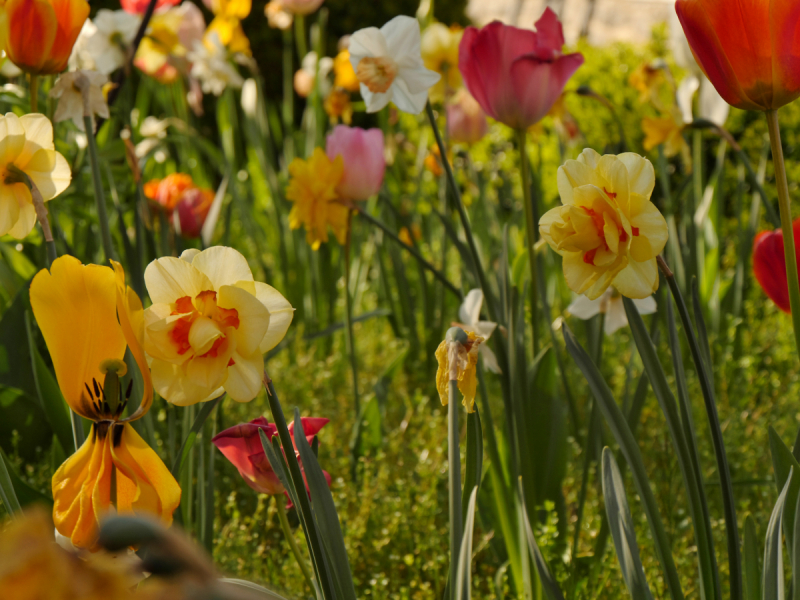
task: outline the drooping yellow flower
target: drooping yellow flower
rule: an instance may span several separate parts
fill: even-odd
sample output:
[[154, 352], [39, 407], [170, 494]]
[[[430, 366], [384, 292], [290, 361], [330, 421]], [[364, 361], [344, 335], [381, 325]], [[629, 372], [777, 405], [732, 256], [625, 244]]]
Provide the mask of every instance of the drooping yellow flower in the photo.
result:
[[[135, 292], [127, 287], [122, 266], [112, 260], [113, 268], [95, 265], [84, 266], [75, 257], [63, 256], [54, 261], [49, 272], [45, 268], [35, 276], [30, 286], [30, 298], [33, 311], [48, 347], [63, 396], [73, 411], [93, 422], [91, 432], [84, 444], [56, 472], [52, 480], [54, 504], [53, 519], [57, 530], [79, 548], [91, 548], [96, 544], [99, 521], [112, 507], [112, 473], [116, 471], [116, 510], [120, 513], [147, 512], [169, 524], [180, 501], [180, 487], [159, 457], [134, 430], [130, 422], [143, 416], [149, 409], [153, 398], [152, 383], [143, 348], [144, 325], [142, 304]], [[118, 379], [128, 370], [123, 361], [127, 348], [141, 371], [144, 391], [137, 410], [127, 418], [121, 418], [132, 389], [122, 390]]]
[[345, 49], [338, 53], [334, 60], [333, 66], [334, 74], [334, 87], [341, 88], [350, 92], [357, 92], [360, 88], [360, 83], [351, 63], [349, 50]]
[[440, 101], [461, 86], [462, 79], [459, 67], [459, 45], [464, 31], [457, 24], [449, 28], [439, 22], [429, 25], [424, 31], [421, 38], [421, 53], [425, 67], [442, 75], [441, 79], [430, 89], [429, 96], [432, 101]]
[[225, 392], [235, 401], [248, 402], [255, 398], [261, 388], [263, 377], [263, 354], [276, 346], [284, 337], [292, 320], [294, 309], [279, 292], [267, 284], [255, 281], [245, 258], [236, 249], [225, 247], [212, 247], [201, 252], [195, 249], [185, 251], [180, 258], [164, 257], [151, 262], [145, 270], [145, 283], [153, 304], [145, 312], [145, 349], [150, 359], [153, 381], [157, 392], [169, 402], [182, 406], [210, 400]]
[[447, 340], [441, 342], [435, 353], [438, 365], [436, 377], [436, 383], [442, 405], [447, 406], [449, 397], [448, 388], [449, 383], [455, 376], [458, 388], [463, 395], [463, 404], [468, 412], [474, 412], [474, 405], [477, 389], [477, 381], [476, 368], [478, 357], [479, 347], [484, 342], [484, 338], [476, 335], [474, 331], [466, 332], [458, 328], [452, 328], [448, 333], [448, 338], [452, 329], [457, 329], [466, 336], [466, 342], [452, 341]]
[[322, 243], [328, 241], [328, 227], [330, 226], [340, 244], [344, 244], [347, 228], [348, 209], [338, 201], [336, 189], [344, 174], [344, 163], [342, 157], [338, 155], [332, 162], [321, 148], [316, 148], [308, 160], [295, 158], [289, 166], [290, 180], [286, 193], [286, 198], [295, 203], [289, 215], [289, 223], [292, 230], [304, 226], [306, 230], [306, 240], [316, 251]]
[[642, 121], [642, 128], [645, 134], [645, 139], [643, 143], [645, 150], [649, 151], [662, 144], [664, 145], [664, 153], [668, 158], [680, 154], [686, 171], [691, 173], [692, 163], [690, 149], [683, 135], [684, 129], [684, 123], [679, 110], [674, 106], [672, 111], [665, 116], [655, 118], [645, 117]]
[[36, 213], [27, 179], [37, 188], [44, 201], [48, 201], [60, 194], [70, 185], [71, 171], [66, 159], [54, 149], [52, 123], [43, 114], [28, 114], [18, 118], [13, 112], [0, 117], [0, 235], [9, 234], [18, 239], [24, 238], [36, 224]]
[[40, 507], [24, 514], [20, 519], [10, 521], [0, 534], [0, 590], [2, 597], [15, 600], [146, 600], [154, 597], [147, 593], [134, 593], [132, 589], [137, 581], [115, 559], [85, 561], [53, 542], [52, 524], [45, 510]]
[[570, 289], [593, 300], [600, 297], [612, 283], [622, 295], [636, 299], [646, 298], [658, 288], [657, 256], [663, 249], [669, 236], [665, 219], [649, 199], [655, 184], [654, 169], [649, 161], [633, 153], [600, 156], [595, 150], [585, 149], [577, 160], [569, 160], [558, 170], [557, 179], [559, 191], [563, 205], [550, 210], [540, 219], [539, 228], [543, 237], [554, 250], [562, 255], [565, 278]]

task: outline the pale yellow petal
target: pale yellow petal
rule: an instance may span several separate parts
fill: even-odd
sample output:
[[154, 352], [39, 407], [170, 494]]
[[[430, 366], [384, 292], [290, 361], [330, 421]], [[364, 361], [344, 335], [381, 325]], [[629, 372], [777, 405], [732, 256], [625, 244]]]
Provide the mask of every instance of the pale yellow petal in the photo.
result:
[[176, 364], [181, 364], [188, 358], [187, 354], [182, 355], [178, 353], [178, 348], [170, 335], [175, 321], [185, 317], [179, 315], [171, 315], [171, 306], [164, 304], [154, 304], [144, 311], [144, 319], [145, 339], [144, 344], [145, 352], [152, 357]]
[[210, 350], [216, 340], [223, 336], [224, 334], [219, 325], [210, 318], [200, 317], [193, 322], [189, 331], [188, 338], [190, 344], [195, 355], [200, 355], [204, 354]]
[[563, 205], [573, 204], [573, 189], [585, 185], [593, 185], [598, 187], [602, 187], [602, 182], [595, 171], [584, 163], [574, 160], [569, 160], [562, 166], [558, 168], [557, 175], [557, 184]]
[[16, 184], [24, 186], [26, 194], [22, 199], [18, 198], [20, 205], [19, 215], [15, 225], [7, 233], [17, 239], [23, 239], [32, 231], [35, 226], [37, 220], [35, 208], [30, 200], [30, 195], [27, 187], [23, 184]]
[[230, 358], [231, 360], [236, 345], [227, 337], [220, 348], [217, 356], [196, 356], [189, 360], [185, 367], [186, 377], [195, 385], [204, 389], [215, 389], [223, 385], [226, 381]]
[[601, 186], [603, 190], [611, 199], [611, 203], [619, 207], [624, 207], [627, 209], [629, 202], [629, 192], [628, 171], [624, 164], [613, 155], [605, 155], [598, 161], [597, 172], [608, 185]]
[[284, 338], [293, 319], [295, 310], [284, 296], [273, 287], [261, 282], [255, 282], [256, 294], [257, 299], [267, 308], [270, 314], [269, 327], [260, 343], [259, 348], [262, 353], [266, 352], [274, 348]]
[[631, 261], [626, 268], [619, 272], [614, 279], [614, 285], [623, 296], [634, 299], [640, 299], [648, 297], [658, 289], [658, 272], [656, 259], [643, 262]]
[[590, 148], [585, 148], [579, 156], [577, 160], [593, 169], [597, 168], [598, 163], [602, 157], [599, 153], [594, 150]]
[[206, 275], [201, 272], [186, 261], [173, 257], [164, 257], [153, 261], [147, 266], [144, 276], [146, 286], [150, 297], [153, 303], [173, 304], [177, 299], [188, 296], [193, 299], [202, 291], [213, 289], [213, 285]]
[[47, 201], [57, 196], [69, 187], [71, 180], [71, 169], [65, 158], [59, 153], [50, 149], [39, 149], [32, 157], [23, 170], [41, 193], [43, 200]]
[[257, 396], [262, 387], [264, 369], [263, 356], [258, 350], [250, 356], [245, 358], [234, 352], [233, 358], [234, 364], [228, 367], [228, 376], [223, 386], [228, 395], [237, 402], [249, 402]]
[[25, 142], [18, 156], [14, 162], [17, 167], [27, 172], [27, 166], [38, 151], [42, 149], [54, 151], [53, 138], [53, 127], [51, 122], [46, 116], [36, 113], [23, 115], [19, 120], [19, 124], [23, 127], [25, 138]]
[[435, 352], [435, 356], [438, 366], [436, 376], [436, 383], [441, 402], [443, 406], [447, 406], [449, 397], [448, 393], [449, 371], [447, 353], [447, 342], [442, 341]]
[[644, 205], [642, 211], [631, 219], [631, 226], [637, 228], [639, 236], [634, 236], [631, 241], [631, 256], [635, 261], [642, 262], [652, 259], [662, 252], [668, 239], [668, 226], [663, 216], [652, 202], [648, 201]]
[[19, 183], [8, 185], [0, 182], [0, 236], [10, 232], [19, 220], [20, 206], [24, 202], [32, 203], [30, 192], [25, 183]]
[[223, 285], [233, 285], [240, 281], [253, 281], [253, 276], [247, 261], [244, 256], [233, 248], [218, 246], [206, 249], [193, 257], [192, 266], [206, 275], [211, 282], [214, 290], [219, 291]]
[[617, 157], [625, 166], [627, 170], [630, 189], [631, 194], [639, 194], [645, 198], [649, 198], [653, 191], [655, 184], [655, 175], [653, 166], [650, 161], [635, 153], [628, 152], [617, 155]]
[[25, 141], [24, 130], [21, 125], [17, 116], [13, 113], [8, 113], [4, 116], [0, 116], [0, 164], [4, 163], [7, 164], [15, 161], [19, 155], [24, 145]]
[[181, 366], [157, 359], [153, 359], [151, 363], [151, 372], [155, 389], [166, 401], [178, 406], [186, 406], [210, 400], [218, 396], [224, 391], [221, 387], [211, 388], [205, 388], [190, 380]]
[[217, 303], [220, 308], [237, 310], [239, 325], [235, 330], [237, 352], [248, 357], [258, 350], [260, 345], [270, 327], [271, 316], [270, 312], [256, 296], [238, 287], [228, 285], [224, 285], [219, 290]]
[[195, 256], [197, 256], [201, 251], [195, 248], [192, 248], [185, 250], [181, 253], [180, 258], [185, 261], [191, 263]]

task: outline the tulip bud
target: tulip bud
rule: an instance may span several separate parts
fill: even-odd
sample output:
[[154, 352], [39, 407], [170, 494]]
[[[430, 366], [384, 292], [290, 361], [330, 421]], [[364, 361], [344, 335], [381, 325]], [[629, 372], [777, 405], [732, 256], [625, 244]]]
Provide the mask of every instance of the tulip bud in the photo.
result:
[[338, 125], [327, 138], [326, 151], [329, 158], [333, 160], [338, 156], [342, 156], [344, 163], [344, 174], [336, 190], [342, 198], [350, 200], [365, 200], [379, 191], [383, 180], [385, 169], [385, 160], [383, 152], [384, 142], [383, 132], [379, 129], [364, 130], [360, 128]]
[[463, 88], [454, 97], [452, 103], [447, 106], [447, 119], [448, 135], [453, 142], [472, 143], [479, 141], [488, 131], [488, 125], [486, 114], [475, 99]]
[[198, 188], [194, 188], [186, 191], [178, 202], [175, 209], [177, 213], [181, 235], [187, 238], [195, 238], [199, 237], [207, 215], [214, 199], [214, 194], [209, 190], [203, 190]]

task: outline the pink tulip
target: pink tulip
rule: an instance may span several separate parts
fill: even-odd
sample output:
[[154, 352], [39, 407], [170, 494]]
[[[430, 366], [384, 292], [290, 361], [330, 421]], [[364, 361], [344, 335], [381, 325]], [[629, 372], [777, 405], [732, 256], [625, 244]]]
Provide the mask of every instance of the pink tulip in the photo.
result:
[[[262, 416], [250, 422], [236, 425], [217, 434], [212, 441], [223, 454], [237, 469], [248, 485], [258, 492], [270, 495], [288, 494], [270, 465], [262, 446], [259, 431], [263, 429], [268, 439], [277, 434], [277, 428]], [[321, 428], [328, 423], [330, 419], [302, 417], [301, 420], [307, 441], [311, 444], [314, 438]], [[294, 442], [294, 423], [292, 422], [287, 426]], [[330, 475], [323, 471], [329, 486], [331, 480]]]
[[466, 87], [489, 116], [515, 129], [524, 130], [541, 120], [560, 96], [566, 83], [584, 61], [580, 53], [563, 55], [561, 50], [564, 43], [562, 27], [555, 14], [549, 7], [536, 24], [535, 32], [508, 26], [496, 21], [480, 29], [469, 27], [465, 30], [459, 49], [459, 67]]
[[488, 123], [485, 113], [478, 102], [463, 88], [457, 92], [452, 101], [447, 107], [447, 128], [449, 137], [452, 141], [470, 144], [479, 141], [488, 131]]
[[284, 10], [297, 15], [307, 15], [313, 13], [320, 7], [324, 0], [279, 0]]
[[[137, 14], [141, 15], [145, 13], [149, 4], [149, 0], [120, 0], [121, 7], [125, 11], [132, 14]], [[181, 0], [158, 0], [156, 6], [156, 10], [166, 7], [170, 7], [179, 4]]]
[[344, 174], [336, 190], [342, 198], [350, 200], [365, 200], [379, 191], [383, 180], [385, 170], [384, 145], [384, 139], [383, 132], [379, 129], [375, 128], [368, 130], [339, 124], [327, 138], [326, 151], [328, 156], [332, 161], [338, 154], [342, 156], [344, 163]]

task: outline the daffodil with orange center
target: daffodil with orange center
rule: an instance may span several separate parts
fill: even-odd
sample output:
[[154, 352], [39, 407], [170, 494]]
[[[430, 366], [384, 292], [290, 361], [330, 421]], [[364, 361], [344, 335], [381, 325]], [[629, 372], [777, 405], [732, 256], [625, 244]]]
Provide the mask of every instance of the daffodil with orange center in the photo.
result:
[[[75, 257], [63, 256], [54, 261], [49, 272], [43, 269], [32, 279], [30, 297], [34, 314], [48, 347], [63, 396], [73, 411], [92, 422], [92, 428], [84, 444], [53, 474], [52, 485], [54, 503], [53, 518], [57, 531], [70, 539], [77, 548], [93, 548], [97, 542], [99, 520], [115, 505], [118, 513], [150, 513], [169, 525], [181, 495], [180, 487], [162, 461], [129, 423], [148, 412], [153, 398], [152, 383], [143, 348], [144, 326], [142, 305], [137, 295], [126, 285], [122, 267], [112, 260], [113, 268], [95, 265], [84, 266]], [[119, 380], [128, 370], [123, 361], [127, 348], [134, 358], [143, 379], [143, 394], [135, 412], [123, 418], [131, 391], [131, 383], [124, 389]], [[112, 479], [117, 483], [112, 494]]]
[[286, 193], [286, 198], [294, 203], [289, 216], [289, 224], [292, 229], [297, 229], [303, 226], [306, 230], [306, 240], [316, 251], [322, 243], [328, 241], [328, 226], [332, 229], [340, 244], [344, 244], [347, 228], [348, 208], [339, 202], [336, 189], [344, 175], [344, 160], [338, 155], [332, 162], [321, 148], [316, 148], [309, 160], [294, 159], [289, 166], [290, 180]]
[[246, 402], [253, 400], [261, 389], [263, 377], [263, 354], [276, 346], [284, 337], [292, 320], [294, 309], [279, 292], [267, 284], [255, 281], [245, 258], [235, 249], [224, 247], [213, 247], [203, 251], [187, 250], [179, 258], [166, 257], [155, 260], [145, 270], [145, 282], [153, 305], [145, 311], [145, 349], [149, 357], [155, 389], [166, 400], [176, 405], [185, 406], [213, 399], [225, 392], [235, 401]]
[[633, 299], [642, 299], [652, 294], [658, 287], [657, 256], [663, 249], [669, 236], [666, 221], [650, 199], [655, 183], [654, 169], [649, 161], [633, 153], [600, 156], [595, 150], [585, 149], [577, 160], [569, 160], [558, 170], [557, 183], [563, 205], [549, 211], [540, 219], [539, 226], [542, 236], [553, 249], [561, 255], [565, 278], [570, 289], [593, 300], [600, 297], [612, 283], [621, 294]]

